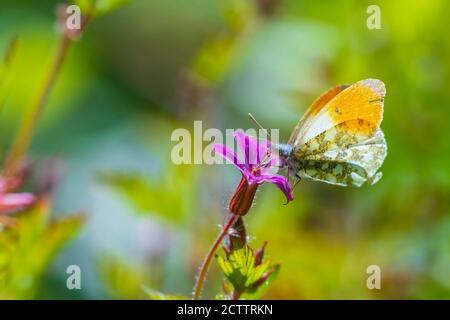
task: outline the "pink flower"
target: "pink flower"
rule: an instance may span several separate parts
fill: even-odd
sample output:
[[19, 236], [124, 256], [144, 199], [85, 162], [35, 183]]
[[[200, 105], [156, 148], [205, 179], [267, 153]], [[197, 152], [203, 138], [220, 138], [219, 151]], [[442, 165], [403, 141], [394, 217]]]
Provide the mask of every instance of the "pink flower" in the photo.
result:
[[234, 131], [234, 138], [241, 153], [240, 155], [231, 150], [225, 145], [215, 144], [212, 149], [230, 162], [241, 171], [242, 175], [241, 181], [230, 203], [229, 207], [231, 212], [237, 215], [245, 215], [251, 207], [258, 186], [265, 182], [275, 184], [284, 194], [288, 202], [293, 200], [292, 188], [287, 178], [276, 173], [280, 164], [279, 158], [274, 156], [270, 151], [270, 141], [259, 142], [256, 138], [246, 135], [242, 130]]
[[30, 205], [34, 203], [35, 199], [34, 195], [30, 193], [10, 193], [21, 186], [22, 180], [18, 178], [5, 178], [0, 176], [0, 214], [7, 214], [15, 211], [22, 208]]

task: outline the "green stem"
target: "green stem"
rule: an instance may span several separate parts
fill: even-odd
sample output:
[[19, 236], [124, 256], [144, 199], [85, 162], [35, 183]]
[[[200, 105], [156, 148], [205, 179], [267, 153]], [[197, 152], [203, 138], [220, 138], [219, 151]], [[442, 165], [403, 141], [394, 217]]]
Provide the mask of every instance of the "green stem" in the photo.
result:
[[200, 297], [206, 275], [215, 252], [222, 241], [227, 234], [229, 230], [236, 221], [239, 216], [232, 213], [211, 247], [201, 265], [200, 270], [198, 274], [194, 289], [193, 300], [198, 300]]
[[23, 120], [19, 129], [15, 140], [5, 162], [5, 171], [8, 176], [13, 176], [21, 165], [22, 159], [28, 148], [34, 131], [41, 113], [42, 113], [51, 91], [54, 86], [57, 76], [60, 71], [72, 41], [63, 34], [59, 42], [57, 50], [50, 69], [37, 96], [32, 102]]

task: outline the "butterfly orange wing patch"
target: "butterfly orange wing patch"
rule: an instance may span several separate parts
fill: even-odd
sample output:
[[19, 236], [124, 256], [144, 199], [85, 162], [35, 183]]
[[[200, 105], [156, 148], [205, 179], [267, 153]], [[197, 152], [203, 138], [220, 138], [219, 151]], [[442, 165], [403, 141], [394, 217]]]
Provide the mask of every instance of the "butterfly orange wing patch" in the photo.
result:
[[317, 115], [322, 108], [333, 98], [345, 89], [349, 87], [349, 85], [339, 85], [330, 89], [324, 93], [312, 103], [298, 123], [294, 129], [288, 141], [288, 144], [295, 145], [297, 140], [300, 138], [299, 134], [301, 129], [301, 132], [305, 132], [315, 115]]
[[301, 144], [306, 142], [323, 132], [339, 124], [350, 121], [346, 126], [346, 130], [355, 133], [374, 133], [381, 123], [383, 115], [383, 107], [385, 92], [385, 86], [380, 80], [372, 79], [367, 79], [360, 81], [345, 89], [336, 95], [324, 106], [308, 121], [308, 125], [299, 131], [299, 136], [295, 144]]

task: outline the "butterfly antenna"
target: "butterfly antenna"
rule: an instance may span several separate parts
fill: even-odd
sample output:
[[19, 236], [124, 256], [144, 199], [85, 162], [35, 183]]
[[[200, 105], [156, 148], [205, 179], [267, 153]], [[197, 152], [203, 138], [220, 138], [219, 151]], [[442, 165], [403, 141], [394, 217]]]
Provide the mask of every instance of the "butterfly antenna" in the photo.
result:
[[264, 128], [255, 118], [251, 113], [248, 113], [248, 115], [250, 119], [251, 120], [261, 129], [265, 131], [268, 137], [271, 138], [271, 136], [267, 129]]
[[[251, 121], [253, 121], [260, 129], [264, 130], [268, 138], [271, 140], [271, 136], [267, 129], [264, 128], [255, 118], [251, 113], [248, 113], [248, 115]], [[270, 159], [271, 151], [269, 147], [267, 150], [267, 153], [265, 157], [262, 162], [263, 163], [264, 163]]]

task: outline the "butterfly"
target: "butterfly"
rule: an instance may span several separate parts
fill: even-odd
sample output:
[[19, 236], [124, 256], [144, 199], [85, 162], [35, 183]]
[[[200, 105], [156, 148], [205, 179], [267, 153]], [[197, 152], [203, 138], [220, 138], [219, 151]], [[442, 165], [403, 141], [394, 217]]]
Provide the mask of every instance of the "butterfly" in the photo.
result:
[[384, 83], [376, 79], [366, 79], [357, 82], [352, 85], [340, 85], [330, 89], [314, 101], [295, 127], [287, 143], [276, 145], [283, 165], [288, 167], [288, 176], [292, 176], [298, 181], [302, 179], [310, 179], [340, 186], [360, 186], [365, 183], [374, 184], [381, 178], [382, 173], [378, 171], [387, 155], [387, 147], [384, 135], [380, 128], [383, 116], [384, 99], [386, 92]]

